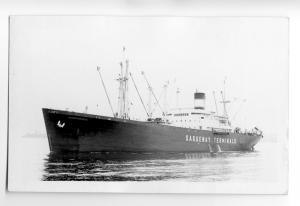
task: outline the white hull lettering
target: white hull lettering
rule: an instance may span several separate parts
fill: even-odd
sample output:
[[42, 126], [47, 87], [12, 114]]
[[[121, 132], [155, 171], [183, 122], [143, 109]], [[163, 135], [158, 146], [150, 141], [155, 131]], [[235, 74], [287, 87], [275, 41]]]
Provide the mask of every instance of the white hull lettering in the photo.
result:
[[[211, 141], [211, 137], [198, 136], [190, 135], [186, 135], [185, 137], [185, 141], [188, 142], [205, 143], [210, 143]], [[229, 138], [219, 137], [215, 137], [212, 139], [214, 143], [233, 144], [237, 144], [236, 138]]]

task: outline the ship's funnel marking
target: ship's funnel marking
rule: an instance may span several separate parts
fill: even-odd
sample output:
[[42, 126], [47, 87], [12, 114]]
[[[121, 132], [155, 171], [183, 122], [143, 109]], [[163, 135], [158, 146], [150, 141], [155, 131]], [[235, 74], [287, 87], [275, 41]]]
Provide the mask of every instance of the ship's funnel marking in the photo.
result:
[[199, 109], [203, 110], [205, 109], [205, 105], [206, 97], [205, 93], [199, 92], [196, 91], [194, 94], [194, 107], [195, 109]]

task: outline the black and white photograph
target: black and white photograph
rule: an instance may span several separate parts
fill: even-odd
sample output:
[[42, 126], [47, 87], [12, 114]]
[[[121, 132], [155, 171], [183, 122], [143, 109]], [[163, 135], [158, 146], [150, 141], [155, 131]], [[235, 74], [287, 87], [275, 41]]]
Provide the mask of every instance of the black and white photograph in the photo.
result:
[[9, 16], [9, 70], [8, 191], [93, 192], [191, 193], [220, 194], [286, 194], [288, 189], [288, 103], [289, 45], [289, 19], [285, 17], [198, 17], [175, 16]]

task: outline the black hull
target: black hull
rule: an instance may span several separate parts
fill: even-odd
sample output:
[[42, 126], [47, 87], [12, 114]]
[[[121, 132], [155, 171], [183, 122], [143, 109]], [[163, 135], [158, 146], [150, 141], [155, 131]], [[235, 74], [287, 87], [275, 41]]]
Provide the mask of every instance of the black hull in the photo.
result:
[[161, 124], [121, 119], [117, 118], [79, 113], [48, 109], [43, 109], [43, 113], [46, 127], [50, 150], [53, 152], [62, 152], [66, 151], [73, 152], [161, 152], [210, 152], [233, 151], [251, 150], [258, 142], [262, 136], [241, 134], [237, 133], [219, 134], [213, 133], [212, 131], [192, 129], [170, 126]]

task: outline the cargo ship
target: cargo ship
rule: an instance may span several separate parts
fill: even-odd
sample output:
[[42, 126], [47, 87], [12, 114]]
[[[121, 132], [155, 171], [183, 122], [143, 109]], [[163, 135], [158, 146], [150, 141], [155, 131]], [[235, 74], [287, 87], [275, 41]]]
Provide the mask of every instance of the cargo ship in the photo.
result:
[[[46, 108], [42, 108], [50, 150], [52, 152], [162, 152], [195, 152], [199, 153], [203, 152], [214, 153], [232, 151], [253, 151], [256, 144], [260, 141], [263, 136], [262, 131], [255, 127], [249, 130], [243, 130], [237, 127], [232, 126], [227, 112], [226, 105], [229, 101], [225, 97], [225, 89], [221, 91], [223, 110], [221, 115], [217, 111], [211, 112], [207, 111], [206, 106], [206, 94], [196, 90], [193, 97], [194, 103], [194, 108], [180, 108], [170, 109], [162, 108], [144, 72], [142, 74], [147, 84], [149, 91], [149, 98], [161, 111], [161, 116], [157, 117], [153, 116], [153, 106], [150, 100], [146, 107], [135, 82], [133, 76], [129, 71], [129, 60], [125, 58], [120, 63], [121, 71], [117, 79], [119, 83], [118, 112], [114, 112], [109, 96], [102, 77], [100, 67], [96, 67], [109, 104], [112, 111], [112, 116], [108, 116], [63, 110]], [[145, 120], [136, 120], [130, 117], [130, 108], [128, 90], [128, 83], [131, 78], [131, 80], [145, 111]]]

